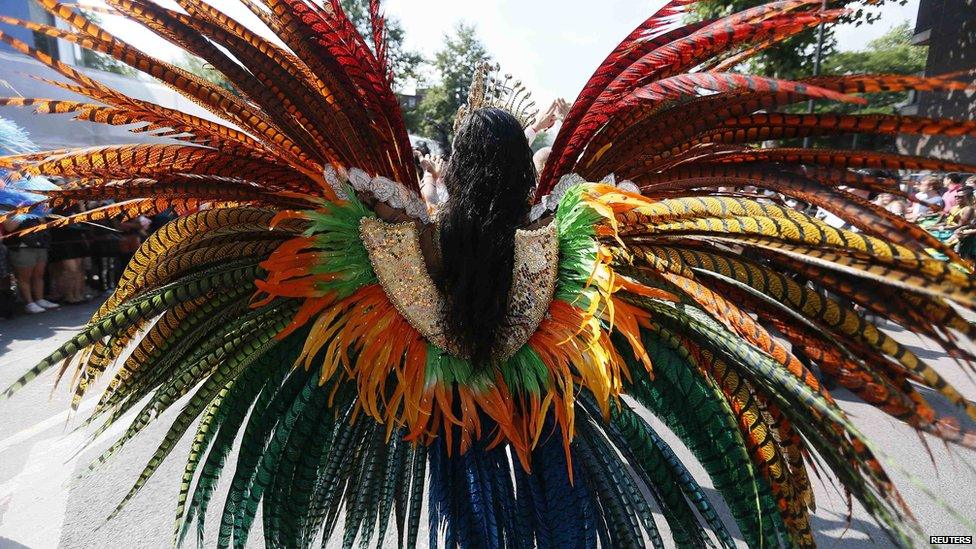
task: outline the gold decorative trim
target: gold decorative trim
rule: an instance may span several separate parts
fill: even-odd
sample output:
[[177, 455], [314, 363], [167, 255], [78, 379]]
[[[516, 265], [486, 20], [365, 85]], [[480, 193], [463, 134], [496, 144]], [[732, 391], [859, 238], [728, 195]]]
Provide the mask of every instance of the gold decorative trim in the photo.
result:
[[415, 223], [411, 222], [391, 224], [375, 218], [365, 217], [360, 222], [360, 233], [376, 275], [385, 292], [401, 315], [429, 341], [444, 350], [453, 348], [445, 332], [444, 313], [445, 301], [426, 268]]
[[555, 222], [534, 230], [517, 230], [515, 237], [515, 248], [513, 276], [508, 305], [508, 313], [504, 329], [500, 335], [499, 355], [506, 359], [514, 355], [535, 332], [547, 313], [553, 296], [558, 275], [558, 257], [559, 245]]
[[[444, 316], [445, 300], [427, 270], [416, 225], [411, 222], [393, 224], [374, 218], [365, 218], [361, 221], [360, 233], [378, 279], [394, 306], [407, 321], [430, 342], [451, 355], [460, 356], [452, 343]], [[554, 293], [558, 272], [558, 239], [555, 224], [551, 224], [536, 230], [520, 230], [516, 232], [513, 278], [507, 318], [499, 338], [498, 359], [505, 360], [512, 357], [530, 338], [544, 318]]]

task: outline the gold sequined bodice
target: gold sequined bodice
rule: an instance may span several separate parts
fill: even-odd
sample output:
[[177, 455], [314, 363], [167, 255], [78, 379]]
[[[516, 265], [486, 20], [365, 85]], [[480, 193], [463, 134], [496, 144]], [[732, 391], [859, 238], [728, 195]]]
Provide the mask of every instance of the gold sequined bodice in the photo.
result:
[[[378, 280], [393, 304], [409, 323], [434, 345], [455, 356], [459, 354], [451, 338], [444, 314], [445, 300], [426, 269], [417, 226], [413, 222], [391, 224], [375, 218], [363, 218], [360, 227], [360, 232]], [[558, 271], [558, 240], [555, 224], [551, 224], [536, 230], [517, 230], [515, 238], [514, 270], [507, 317], [499, 339], [500, 345], [496, 357], [504, 361], [514, 355], [536, 330], [546, 314], [554, 292]]]

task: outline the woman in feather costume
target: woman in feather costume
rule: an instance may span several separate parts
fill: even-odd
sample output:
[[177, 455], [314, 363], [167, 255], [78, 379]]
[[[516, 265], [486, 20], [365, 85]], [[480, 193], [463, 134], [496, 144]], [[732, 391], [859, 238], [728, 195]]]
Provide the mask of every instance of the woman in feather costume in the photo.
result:
[[[126, 432], [91, 467], [107, 460], [165, 410], [182, 401], [180, 414], [120, 507], [138, 493], [188, 429], [196, 425], [176, 507], [175, 541], [194, 530], [200, 542], [219, 475], [233, 475], [220, 515], [218, 546], [243, 547], [261, 505], [265, 543], [273, 547], [389, 542], [416, 547], [424, 497], [429, 508], [430, 544], [467, 547], [732, 546], [735, 526], [748, 546], [813, 546], [809, 515], [814, 503], [808, 468], [821, 467], [884, 526], [893, 544], [909, 545], [921, 535], [874, 449], [808, 368], [810, 362], [869, 404], [951, 444], [974, 447], [972, 431], [937, 413], [928, 398], [944, 398], [975, 419], [976, 408], [920, 358], [853, 311], [854, 304], [932, 340], [965, 363], [974, 357], [957, 342], [973, 339], [974, 327], [957, 312], [976, 303], [971, 265], [926, 233], [845, 189], [899, 192], [857, 168], [976, 171], [976, 167], [921, 157], [865, 151], [754, 147], [760, 141], [842, 133], [976, 135], [976, 122], [882, 115], [784, 114], [783, 108], [809, 99], [862, 102], [874, 92], [965, 89], [956, 79], [888, 75], [823, 77], [791, 82], [730, 72], [742, 59], [842, 13], [819, 10], [820, 0], [782, 0], [714, 20], [683, 24], [687, 0], [671, 1], [631, 32], [594, 72], [565, 120], [533, 195], [531, 157], [519, 128], [520, 100], [477, 85], [462, 117], [446, 178], [452, 197], [439, 219], [430, 221], [420, 197], [407, 134], [391, 85], [378, 2], [371, 2], [373, 32], [368, 45], [334, 1], [241, 0], [278, 38], [267, 40], [201, 0], [177, 0], [182, 12], [145, 0], [105, 0], [112, 9], [202, 59], [232, 83], [233, 93], [125, 44], [67, 5], [39, 0], [66, 28], [2, 19], [116, 58], [160, 80], [214, 115], [206, 119], [124, 95], [2, 33], [0, 39], [64, 76], [50, 84], [92, 98], [90, 102], [5, 97], [0, 102], [170, 137], [171, 142], [51, 151], [2, 158], [2, 168], [75, 180], [48, 197], [51, 207], [112, 198], [115, 203], [49, 225], [149, 214], [170, 207], [189, 212], [151, 236], [136, 253], [117, 289], [83, 330], [3, 393], [4, 399], [51, 367], [69, 380], [77, 402], [101, 380], [105, 388], [91, 419], [102, 430], [138, 409]], [[641, 413], [660, 417], [699, 461], [736, 522], [726, 525], [688, 468]], [[748, 185], [829, 209], [861, 232], [837, 229], [789, 208], [718, 190]], [[612, 175], [639, 185], [641, 196], [608, 185]], [[236, 463], [224, 464], [240, 435]], [[813, 280], [826, 294], [794, 281]]]

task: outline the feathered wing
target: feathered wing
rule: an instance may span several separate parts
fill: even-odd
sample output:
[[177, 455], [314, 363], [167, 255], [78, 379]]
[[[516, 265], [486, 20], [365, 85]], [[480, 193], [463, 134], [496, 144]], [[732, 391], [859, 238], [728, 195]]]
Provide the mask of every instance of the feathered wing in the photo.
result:
[[[908, 117], [778, 113], [778, 109], [809, 98], [860, 101], [850, 93], [966, 87], [954, 80], [896, 76], [823, 77], [795, 83], [729, 72], [740, 60], [839, 13], [814, 11], [820, 0], [784, 0], [712, 21], [681, 25], [685, 1], [672, 1], [633, 31], [596, 70], [564, 123], [537, 193], [556, 209], [560, 269], [548, 314], [524, 346], [490, 373], [478, 372], [431, 343], [397, 308], [378, 278], [360, 230], [374, 214], [353, 191], [423, 218], [402, 117], [390, 88], [378, 4], [371, 1], [372, 48], [360, 37], [334, 0], [321, 5], [303, 0], [243, 1], [278, 38], [268, 41], [201, 0], [179, 0], [180, 12], [143, 0], [106, 0], [109, 7], [202, 59], [225, 76], [233, 92], [148, 56], [54, 0], [40, 2], [71, 29], [3, 19], [102, 52], [153, 76], [215, 116], [205, 119], [126, 96], [2, 33], [0, 39], [43, 62], [67, 80], [51, 84], [90, 97], [90, 102], [5, 97], [1, 102], [169, 137], [175, 142], [24, 154], [0, 159], [5, 170], [73, 178], [67, 188], [49, 194], [51, 206], [111, 198], [117, 203], [57, 223], [144, 215], [172, 206], [188, 213], [151, 236], [134, 256], [117, 289], [83, 330], [4, 393], [2, 398], [59, 363], [79, 402], [100, 379], [109, 378], [92, 417], [101, 432], [130, 412], [136, 414], [123, 436], [92, 465], [108, 459], [170, 406], [189, 397], [123, 504], [134, 496], [198, 419], [178, 498], [175, 535], [202, 535], [218, 479], [238, 435], [244, 437], [219, 522], [219, 546], [243, 546], [260, 504], [268, 545], [304, 546], [342, 531], [343, 544], [383, 542], [392, 516], [400, 542], [416, 546], [423, 498], [429, 497], [432, 543], [527, 547], [664, 545], [652, 508], [660, 508], [676, 545], [734, 544], [731, 533], [683, 462], [639, 412], [649, 409], [677, 434], [707, 472], [749, 545], [813, 545], [807, 511], [814, 506], [808, 468], [825, 467], [887, 527], [895, 542], [911, 543], [910, 516], [867, 442], [809, 370], [810, 360], [861, 398], [921, 430], [971, 448], [974, 434], [936, 412], [915, 385], [928, 386], [973, 417], [975, 408], [928, 365], [850, 308], [853, 302], [926, 336], [963, 361], [973, 358], [957, 341], [972, 339], [973, 328], [954, 308], [973, 306], [971, 267], [925, 234], [843, 189], [889, 190], [887, 181], [849, 171], [861, 167], [958, 170], [975, 168], [924, 158], [870, 152], [751, 147], [755, 141], [846, 132], [962, 135], [976, 133], [973, 123]], [[786, 208], [715, 187], [760, 187], [822, 206], [861, 231], [838, 230]], [[575, 180], [599, 181], [611, 173], [640, 185], [643, 197], [606, 185], [570, 185]], [[930, 258], [927, 247], [945, 252], [949, 263]], [[769, 334], [773, 327], [791, 343], [791, 351]]]
[[[959, 408], [961, 416], [976, 420], [976, 408], [929, 365], [853, 308], [857, 306], [927, 337], [971, 368], [973, 356], [959, 341], [972, 340], [972, 326], [955, 308], [973, 308], [973, 266], [917, 227], [850, 193], [850, 189], [900, 193], [888, 180], [851, 171], [855, 168], [973, 170], [974, 166], [891, 153], [755, 147], [761, 141], [841, 133], [973, 135], [975, 122], [881, 115], [793, 114], [778, 111], [808, 98], [855, 101], [880, 91], [965, 89], [968, 85], [951, 79], [882, 75], [822, 77], [793, 82], [727, 73], [727, 69], [763, 47], [839, 13], [810, 11], [817, 2], [785, 1], [758, 7], [712, 22], [681, 26], [672, 23], [685, 2], [673, 2], [633, 32], [593, 74], [559, 132], [536, 195], [565, 209], [577, 200], [602, 216], [596, 227], [600, 258], [614, 281], [604, 322], [632, 336], [615, 338], [615, 349], [627, 364], [622, 391], [663, 419], [702, 462], [727, 502], [748, 544], [813, 545], [808, 514], [814, 503], [806, 466], [826, 465], [845, 488], [885, 526], [894, 543], [911, 544], [913, 519], [880, 464], [876, 452], [809, 370], [811, 362], [865, 401], [919, 429], [956, 444], [974, 447], [974, 432], [954, 417], [942, 417], [918, 388], [921, 384]], [[853, 229], [838, 229], [780, 204], [755, 199], [763, 189], [811, 203], [842, 217]], [[632, 180], [642, 192], [639, 196], [607, 184], [576, 187], [577, 198], [563, 194], [569, 183], [581, 180]], [[620, 324], [620, 303], [636, 318], [636, 343], [631, 322]], [[616, 445], [627, 456], [639, 443], [626, 440]], [[773, 329], [789, 342], [790, 350], [770, 335]], [[934, 260], [931, 248], [946, 254], [950, 261]], [[649, 381], [641, 357], [650, 356]], [[631, 522], [634, 536], [644, 527]]]
[[396, 325], [375, 330], [376, 315], [403, 324], [376, 283], [359, 234], [359, 222], [373, 213], [354, 198], [354, 190], [380, 195], [389, 204], [424, 220], [409, 144], [384, 57], [382, 22], [376, 5], [371, 8], [376, 44], [368, 47], [335, 2], [275, 1], [245, 3], [277, 37], [267, 40], [201, 0], [179, 0], [180, 12], [141, 0], [111, 0], [109, 12], [135, 21], [208, 63], [224, 76], [231, 90], [197, 77], [117, 39], [71, 7], [47, 0], [40, 4], [70, 25], [66, 28], [2, 19], [110, 56], [157, 79], [210, 113], [204, 118], [125, 95], [1, 32], [0, 40], [44, 63], [63, 78], [50, 84], [90, 98], [90, 102], [14, 97], [0, 99], [4, 105], [31, 107], [41, 114], [67, 114], [79, 120], [118, 125], [172, 141], [21, 154], [0, 159], [2, 167], [22, 176], [42, 174], [69, 178], [68, 186], [48, 193], [50, 206], [67, 206], [82, 200], [112, 200], [116, 203], [51, 223], [48, 227], [88, 220], [132, 218], [173, 207], [185, 214], [149, 237], [126, 268], [116, 290], [84, 329], [3, 393], [3, 399], [46, 370], [60, 366], [59, 377], [71, 384], [76, 406], [100, 380], [107, 383], [90, 420], [97, 436], [130, 412], [135, 415], [122, 437], [92, 464], [93, 468], [115, 454], [163, 411], [189, 396], [160, 445], [118, 510], [138, 492], [188, 429], [198, 422], [182, 482], [175, 531], [180, 540], [195, 519], [200, 537], [216, 483], [237, 436], [243, 432], [244, 447], [233, 470], [233, 485], [221, 513], [219, 545], [243, 545], [261, 501], [269, 545], [302, 546], [335, 527], [340, 504], [347, 510], [343, 535], [368, 539], [386, 534], [388, 518], [395, 513], [401, 539], [417, 537], [426, 466], [425, 446], [406, 441], [404, 428], [361, 418], [370, 405], [346, 373], [367, 350], [340, 347], [340, 342], [379, 341], [396, 333]]

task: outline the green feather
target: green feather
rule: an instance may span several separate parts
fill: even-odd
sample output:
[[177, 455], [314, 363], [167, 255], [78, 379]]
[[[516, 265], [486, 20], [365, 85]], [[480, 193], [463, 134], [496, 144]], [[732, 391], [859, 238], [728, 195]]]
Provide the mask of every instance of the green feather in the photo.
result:
[[[210, 442], [214, 440], [214, 447], [211, 452], [215, 450], [219, 453], [218, 445], [222, 444], [220, 432], [225, 440], [229, 432], [236, 433], [253, 401], [264, 385], [277, 379], [278, 384], [300, 348], [305, 336], [305, 332], [293, 334], [256, 359], [253, 365], [228, 384], [229, 388], [225, 397], [215, 401], [209, 408], [205, 417], [198, 428], [184, 471], [176, 515], [175, 541], [181, 542], [199, 504], [198, 495], [202, 496], [210, 475], [215, 479], [213, 465], [210, 461], [210, 474], [201, 476], [197, 483], [197, 489], [190, 504], [185, 523], [183, 513], [191, 484], [201, 460]], [[205, 464], [204, 471], [209, 470]], [[213, 418], [208, 422], [205, 418]]]
[[370, 543], [378, 509], [379, 486], [383, 475], [382, 466], [385, 462], [388, 449], [385, 439], [385, 432], [377, 426], [372, 431], [372, 435], [362, 448], [363, 453], [359, 459], [362, 465], [359, 476], [355, 480], [355, 488], [346, 510], [346, 524], [343, 537], [343, 547], [347, 549], [351, 548], [357, 536], [361, 530], [361, 545], [366, 546]]
[[[327, 390], [321, 388], [311, 395], [308, 403], [295, 421], [280, 453], [280, 458], [268, 474], [271, 482], [265, 491], [262, 503], [262, 513], [265, 539], [281, 540], [287, 537], [295, 538], [298, 533], [298, 527], [285, 528], [284, 523], [285, 519], [290, 513], [288, 508], [291, 497], [289, 491], [293, 484], [294, 477], [301, 461], [301, 457], [311, 445], [321, 443], [312, 440], [321, 425], [330, 423], [327, 412], [329, 402]], [[293, 531], [286, 532], [287, 528]]]
[[613, 547], [642, 547], [641, 535], [636, 523], [632, 518], [623, 501], [623, 496], [619, 491], [610, 471], [607, 467], [597, 456], [588, 437], [580, 437], [575, 441], [576, 445], [577, 455], [580, 460], [585, 477], [591, 489], [596, 494], [596, 499], [603, 511], [603, 515], [607, 523], [607, 528]]
[[647, 501], [641, 493], [635, 480], [628, 471], [627, 463], [620, 458], [604, 435], [599, 432], [597, 419], [584, 411], [584, 417], [589, 421], [581, 421], [576, 424], [579, 436], [584, 437], [599, 464], [608, 473], [607, 477], [611, 479], [616, 497], [618, 497], [634, 531], [639, 533], [637, 518], [655, 548], [663, 549], [664, 545]]
[[[627, 458], [630, 466], [640, 473], [643, 481], [652, 492], [671, 528], [674, 543], [679, 546], [702, 545], [705, 539], [705, 535], [685, 495], [685, 486], [691, 494], [705, 498], [700, 488], [685, 470], [673, 468], [655, 442], [663, 443], [650, 426], [622, 401], [611, 407], [610, 423], [604, 427], [614, 444]], [[600, 418], [599, 409], [591, 396], [583, 401], [590, 415], [595, 421]], [[706, 498], [706, 506], [699, 509], [704, 517], [718, 519]], [[723, 524], [719, 521], [717, 523], [709, 522], [711, 526], [718, 526], [717, 533], [721, 540], [723, 535], [728, 536]]]
[[[244, 349], [226, 359], [218, 368], [214, 375], [210, 376], [194, 394], [171, 425], [162, 442], [152, 456], [134, 485], [118, 505], [109, 518], [113, 518], [141, 489], [177, 444], [193, 422], [205, 408], [214, 404], [218, 405], [229, 392], [238, 374], [255, 360], [274, 346], [277, 342], [271, 341], [275, 332], [268, 332], [267, 338], [252, 338]], [[210, 430], [210, 421], [205, 420], [200, 423], [202, 428]], [[274, 328], [280, 330], [286, 324], [283, 322]]]
[[534, 350], [528, 345], [523, 345], [514, 356], [500, 365], [500, 370], [506, 385], [513, 393], [532, 394], [538, 395], [551, 385], [549, 372], [545, 364]]
[[234, 543], [236, 547], [244, 547], [252, 523], [264, 493], [278, 468], [285, 445], [297, 421], [312, 398], [324, 398], [316, 376], [309, 374], [305, 385], [278, 418], [272, 418], [273, 430], [263, 448], [260, 460], [246, 484], [247, 495], [236, 509], [233, 527]]
[[686, 498], [692, 502], [698, 512], [716, 535], [721, 543], [727, 547], [734, 547], [734, 541], [716, 511], [700, 486], [667, 443], [638, 415], [628, 407], [622, 406], [612, 410], [613, 420], [623, 432], [628, 433], [635, 446], [645, 445], [642, 462], [651, 461], [647, 465], [653, 468], [655, 475], [671, 479], [678, 485]]
[[411, 480], [407, 518], [407, 526], [406, 545], [408, 549], [416, 549], [421, 517], [422, 504], [424, 496], [424, 488], [426, 484], [427, 458], [427, 448], [419, 444], [412, 444], [412, 463]]
[[349, 437], [342, 440], [343, 444], [334, 446], [327, 460], [319, 482], [327, 486], [322, 493], [322, 497], [312, 509], [323, 516], [323, 543], [331, 539], [336, 526], [342, 501], [348, 499], [354, 484], [354, 474], [358, 466], [362, 464], [362, 449], [377, 426], [374, 422], [358, 421], [351, 425], [345, 424]]
[[334, 203], [324, 202], [321, 210], [304, 212], [311, 223], [305, 236], [314, 236], [314, 248], [319, 252], [317, 264], [312, 268], [312, 273], [336, 275], [334, 279], [317, 283], [317, 289], [324, 291], [337, 291], [340, 298], [350, 295], [362, 286], [375, 283], [377, 280], [359, 231], [360, 223], [363, 218], [376, 216], [360, 202], [352, 189], [347, 187], [348, 201]]
[[[872, 446], [850, 422], [841, 410], [813, 391], [774, 360], [732, 334], [702, 311], [688, 307], [679, 309], [655, 303], [648, 303], [659, 319], [674, 325], [724, 357], [731, 365], [738, 366], [741, 372], [776, 403], [811, 443], [839, 479], [875, 518], [888, 526], [886, 532], [895, 544], [910, 545], [909, 535], [905, 530], [907, 521], [902, 517], [883, 487], [887, 482], [887, 477], [875, 472], [868, 464]], [[851, 439], [857, 439], [867, 449], [858, 453], [847, 440], [838, 437], [838, 430]]]
[[64, 344], [17, 380], [0, 394], [0, 402], [6, 400], [28, 383], [61, 361], [74, 355], [103, 337], [117, 333], [141, 320], [149, 318], [168, 308], [201, 295], [215, 288], [232, 286], [257, 276], [258, 268], [253, 265], [215, 273], [208, 276], [194, 275], [168, 285], [152, 295], [126, 302], [111, 313], [97, 320], [82, 332]]
[[[674, 433], [685, 443], [708, 473], [718, 491], [722, 494], [748, 543], [754, 546], [777, 543], [778, 534], [775, 521], [763, 517], [763, 499], [772, 499], [770, 494], [761, 493], [757, 475], [732, 413], [719, 391], [697, 372], [679, 341], [669, 334], [662, 336], [644, 332], [644, 345], [654, 365], [655, 377], [653, 381], [640, 374], [639, 366], [632, 367], [634, 381], [627, 387], [627, 392], [663, 420]], [[625, 340], [615, 337], [615, 343], [619, 349], [627, 349]], [[628, 357], [634, 353], [622, 352], [623, 356]]]
[[[394, 507], [402, 509], [401, 505], [397, 500], [398, 493], [403, 493], [398, 488], [404, 484], [408, 454], [407, 449], [409, 444], [401, 439], [406, 433], [405, 429], [397, 429], [392, 433], [391, 442], [391, 450], [387, 455], [388, 459], [385, 465], [385, 472], [382, 484], [379, 512], [379, 529], [376, 542], [377, 549], [381, 549], [388, 529], [390, 515], [394, 512]], [[397, 512], [396, 522], [398, 535], [402, 538], [404, 518]]]
[[318, 465], [322, 457], [332, 445], [336, 419], [333, 414], [335, 406], [324, 415], [311, 443], [302, 454], [290, 487], [288, 487], [285, 512], [282, 518], [282, 529], [284, 536], [281, 540], [281, 544], [286, 547], [304, 547], [311, 543], [311, 539], [306, 533], [306, 520], [309, 514], [315, 485], [318, 479]]
[[[253, 345], [259, 341], [268, 342], [284, 325], [283, 320], [293, 314], [296, 303], [283, 307], [270, 305], [254, 311], [231, 325], [227, 331], [212, 338], [213, 344], [203, 346], [200, 354], [207, 353], [199, 360], [189, 361], [186, 368], [179, 370], [158, 389], [150, 400], [132, 421], [124, 434], [108, 449], [89, 465], [88, 470], [93, 470], [107, 461], [151, 422], [197, 384], [216, 370], [220, 364], [229, 364], [235, 351], [240, 347], [246, 354], [253, 351]], [[203, 395], [193, 404], [195, 413], [199, 414], [209, 401]], [[175, 429], [186, 429], [196, 416], [189, 418], [182, 416]], [[209, 389], [209, 397], [215, 395], [225, 381], [216, 381]], [[168, 436], [174, 436], [176, 440], [167, 440], [164, 445], [175, 444], [182, 434], [171, 431]], [[240, 366], [239, 360], [231, 366]], [[277, 316], [278, 324], [273, 323]], [[272, 322], [268, 326], [263, 322]]]
[[[235, 519], [247, 494], [254, 474], [261, 460], [262, 453], [274, 427], [304, 387], [308, 386], [312, 380], [318, 378], [312, 373], [300, 369], [293, 370], [282, 385], [278, 388], [269, 404], [261, 411], [256, 407], [250, 414], [240, 446], [235, 472], [230, 489], [225, 500], [218, 536], [218, 547], [228, 547], [234, 534]], [[245, 512], [241, 508], [240, 515]]]
[[115, 408], [126, 399], [138, 402], [170, 372], [170, 367], [203, 337], [210, 333], [212, 329], [227, 321], [226, 315], [235, 314], [245, 306], [250, 289], [243, 287], [238, 289], [216, 294], [183, 320], [175, 331], [157, 347], [153, 348], [144, 361], [132, 364], [127, 360], [100, 399], [89, 421], [100, 416], [103, 410]]
[[[250, 410], [253, 416], [258, 417], [262, 416], [272, 402], [281, 386], [282, 381], [290, 370], [295, 357], [304, 338], [292, 340], [294, 346], [289, 349], [284, 347], [279, 355], [265, 355], [266, 367], [270, 368], [266, 379], [256, 378], [255, 385], [228, 398], [228, 414], [213, 442], [200, 474], [181, 534], [183, 538], [195, 514], [199, 516], [197, 526], [198, 544], [202, 544], [205, 518], [208, 506], [225, 461]], [[255, 390], [259, 391], [256, 400], [252, 400]]]
[[[583, 201], [583, 195], [586, 191], [585, 185], [577, 185], [567, 190], [559, 204], [555, 219], [559, 241], [559, 269], [556, 290], [554, 298], [573, 303], [586, 298], [593, 290], [587, 288], [596, 257], [597, 247], [595, 228], [602, 219], [601, 215], [594, 210]], [[588, 300], [578, 305], [586, 309]]]

